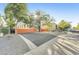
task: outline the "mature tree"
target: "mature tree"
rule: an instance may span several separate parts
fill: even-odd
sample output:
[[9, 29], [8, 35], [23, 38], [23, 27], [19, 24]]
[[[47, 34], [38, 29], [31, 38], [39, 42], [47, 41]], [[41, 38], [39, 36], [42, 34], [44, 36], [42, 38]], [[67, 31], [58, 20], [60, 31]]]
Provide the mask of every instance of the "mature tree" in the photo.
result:
[[5, 12], [6, 18], [9, 18], [11, 14], [12, 15], [14, 20], [15, 18], [17, 21], [21, 21], [23, 17], [23, 20], [28, 10], [27, 9], [26, 4], [22, 3], [11, 3], [7, 4], [7, 5], [5, 9]]
[[8, 28], [9, 26], [9, 33], [11, 33], [11, 31], [13, 28], [14, 26], [15, 28], [15, 22], [12, 18], [12, 17], [11, 15], [9, 19], [8, 17], [7, 24]]
[[66, 30], [71, 27], [70, 23], [66, 21], [62, 20], [61, 20], [58, 25], [58, 28], [63, 31]]
[[17, 27], [17, 23], [20, 21], [24, 21], [24, 19], [27, 23], [28, 19], [26, 18], [27, 14], [27, 10], [28, 12], [27, 7], [27, 5], [24, 3], [11, 3], [7, 4], [7, 6], [5, 8], [5, 15], [7, 20], [8, 18], [7, 23], [7, 24], [10, 29], [9, 33], [14, 26], [15, 26], [15, 22]]

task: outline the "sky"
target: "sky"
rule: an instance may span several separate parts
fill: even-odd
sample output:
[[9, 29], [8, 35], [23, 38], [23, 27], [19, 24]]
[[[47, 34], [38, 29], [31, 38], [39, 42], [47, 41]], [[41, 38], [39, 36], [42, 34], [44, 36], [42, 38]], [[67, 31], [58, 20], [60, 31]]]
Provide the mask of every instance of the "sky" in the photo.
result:
[[[35, 10], [40, 10], [45, 12], [46, 13], [51, 15], [52, 16], [53, 16], [57, 23], [62, 20], [67, 20], [65, 21], [71, 22], [71, 23], [74, 27], [78, 22], [79, 24], [79, 4], [77, 3], [28, 3], [27, 6], [29, 11], [32, 12], [37, 11]], [[3, 15], [4, 15], [4, 11], [5, 7], [7, 4], [4, 4], [0, 3], [0, 14]]]

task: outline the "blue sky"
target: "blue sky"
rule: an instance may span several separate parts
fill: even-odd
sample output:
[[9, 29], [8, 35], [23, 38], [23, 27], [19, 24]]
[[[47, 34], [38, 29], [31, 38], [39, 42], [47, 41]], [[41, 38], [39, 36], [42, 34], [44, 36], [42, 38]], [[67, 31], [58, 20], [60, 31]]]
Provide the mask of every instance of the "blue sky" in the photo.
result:
[[[55, 18], [53, 19], [57, 20], [55, 21], [58, 22], [63, 19], [67, 21], [72, 22], [72, 25], [76, 25], [74, 24], [79, 23], [79, 4], [77, 3], [42, 3], [44, 4], [40, 3], [29, 3], [28, 5], [27, 3], [29, 11], [34, 12], [35, 10], [39, 10], [38, 9], [43, 11], [49, 14]], [[3, 16], [4, 12], [3, 14], [4, 11], [4, 7], [5, 9], [6, 4], [2, 4], [1, 2], [0, 7], [0, 12]]]

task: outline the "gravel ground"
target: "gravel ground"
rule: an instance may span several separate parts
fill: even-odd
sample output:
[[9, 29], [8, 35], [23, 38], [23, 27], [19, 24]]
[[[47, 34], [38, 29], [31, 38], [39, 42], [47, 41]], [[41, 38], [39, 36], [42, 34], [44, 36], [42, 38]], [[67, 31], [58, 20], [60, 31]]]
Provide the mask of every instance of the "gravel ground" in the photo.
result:
[[35, 44], [38, 46], [39, 46], [44, 43], [52, 39], [53, 38], [57, 37], [56, 36], [48, 33], [28, 33], [26, 34], [22, 34], [24, 37], [30, 40]]
[[12, 35], [8, 36], [9, 35], [2, 37], [0, 37], [0, 55], [22, 55], [30, 50], [26, 43], [18, 36], [16, 35]]

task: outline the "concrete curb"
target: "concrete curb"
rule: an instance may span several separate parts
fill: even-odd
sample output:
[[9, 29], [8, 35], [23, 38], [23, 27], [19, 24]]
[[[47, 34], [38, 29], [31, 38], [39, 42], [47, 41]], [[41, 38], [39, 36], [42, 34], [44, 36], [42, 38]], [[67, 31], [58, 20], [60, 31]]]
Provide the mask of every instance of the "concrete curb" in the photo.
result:
[[33, 42], [23, 36], [19, 34], [17, 35], [22, 38], [31, 50], [32, 49], [33, 49], [37, 47]]

